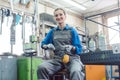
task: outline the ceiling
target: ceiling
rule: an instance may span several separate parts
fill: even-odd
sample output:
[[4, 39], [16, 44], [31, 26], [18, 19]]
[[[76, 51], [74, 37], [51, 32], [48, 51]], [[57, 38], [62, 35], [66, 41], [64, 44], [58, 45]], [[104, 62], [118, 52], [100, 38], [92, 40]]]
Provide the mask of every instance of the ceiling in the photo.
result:
[[98, 14], [99, 13], [108, 11], [119, 8], [119, 0], [71, 0], [80, 5], [81, 5], [87, 9], [85, 10], [81, 10], [81, 9], [74, 6], [72, 6], [69, 4], [68, 3], [69, 0], [63, 1], [65, 0], [38, 0], [41, 2], [39, 3], [46, 4], [49, 6], [54, 8], [58, 7], [62, 7], [69, 11], [73, 13], [75, 13], [79, 15], [83, 15], [88, 16], [95, 14]]

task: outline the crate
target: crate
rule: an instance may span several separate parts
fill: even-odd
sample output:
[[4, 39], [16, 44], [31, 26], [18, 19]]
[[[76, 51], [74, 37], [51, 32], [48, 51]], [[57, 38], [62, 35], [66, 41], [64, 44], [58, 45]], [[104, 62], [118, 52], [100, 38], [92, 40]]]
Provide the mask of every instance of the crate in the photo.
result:
[[17, 58], [13, 56], [0, 56], [0, 80], [17, 80]]
[[[20, 58], [19, 57], [17, 62], [19, 63], [17, 65], [18, 65], [18, 80], [37, 80], [37, 67], [38, 67], [38, 65], [40, 65], [42, 63], [42, 59], [37, 57], [34, 57], [32, 58], [32, 71], [31, 71], [31, 58], [30, 57], [20, 57]], [[31, 75], [33, 76], [31, 77]], [[32, 72], [32, 74], [31, 73]], [[32, 79], [31, 78], [32, 78]]]

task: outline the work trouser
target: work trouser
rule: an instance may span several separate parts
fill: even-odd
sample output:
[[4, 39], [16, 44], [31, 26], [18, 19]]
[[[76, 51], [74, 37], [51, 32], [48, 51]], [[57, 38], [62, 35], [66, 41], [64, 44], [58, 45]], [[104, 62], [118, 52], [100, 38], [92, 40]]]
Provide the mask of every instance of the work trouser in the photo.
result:
[[[62, 69], [64, 65], [63, 65], [62, 61], [59, 59], [51, 59], [53, 60], [49, 60], [42, 63], [38, 68], [37, 72], [38, 80], [49, 80], [49, 76], [52, 75]], [[65, 64], [65, 67], [69, 70], [70, 74], [70, 80], [84, 80], [84, 76], [85, 76], [83, 72], [82, 73], [83, 65], [79, 58], [75, 57], [71, 57], [71, 59], [69, 63], [67, 64]]]

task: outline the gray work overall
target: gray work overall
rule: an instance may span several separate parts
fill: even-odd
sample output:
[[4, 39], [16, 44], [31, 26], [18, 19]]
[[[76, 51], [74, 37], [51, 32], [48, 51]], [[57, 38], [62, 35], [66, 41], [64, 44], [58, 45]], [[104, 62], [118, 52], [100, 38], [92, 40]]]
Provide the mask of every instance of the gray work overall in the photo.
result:
[[61, 60], [61, 59], [65, 53], [67, 53], [64, 46], [67, 45], [71, 45], [71, 37], [72, 39], [71, 35], [72, 37], [71, 33], [71, 29], [68, 30], [54, 30], [53, 33], [53, 43], [55, 47], [56, 48], [54, 52], [55, 52], [55, 58], [47, 61], [43, 63], [39, 66], [37, 71], [38, 79], [39, 80], [49, 80], [49, 76], [52, 75], [60, 70], [64, 67], [67, 68], [70, 73], [70, 80], [84, 80], [84, 73], [82, 71], [83, 64], [82, 63], [80, 60], [80, 57], [77, 55], [71, 52], [72, 53], [68, 53], [71, 54], [70, 57], [70, 62], [67, 64], [63, 64]]

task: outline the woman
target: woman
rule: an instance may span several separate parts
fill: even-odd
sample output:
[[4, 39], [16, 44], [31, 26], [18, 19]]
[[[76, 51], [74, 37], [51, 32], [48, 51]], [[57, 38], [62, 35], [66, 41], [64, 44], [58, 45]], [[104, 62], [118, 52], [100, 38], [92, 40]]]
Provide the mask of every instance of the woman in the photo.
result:
[[[50, 30], [46, 37], [45, 38], [42, 42], [41, 48], [42, 47], [44, 49], [53, 49], [55, 54], [54, 57], [55, 58], [44, 62], [39, 66], [37, 71], [38, 79], [39, 80], [49, 80], [49, 76], [52, 75], [58, 71], [65, 67], [66, 68], [67, 68], [70, 73], [70, 80], [84, 80], [84, 73], [82, 71], [82, 66], [83, 66], [81, 61], [80, 60], [79, 54], [81, 53], [82, 49], [82, 48], [77, 31], [73, 28], [69, 26], [69, 25], [65, 23], [66, 18], [66, 14], [64, 10], [61, 8], [57, 8], [56, 10], [55, 8], [54, 15], [56, 22], [57, 20], [58, 26]], [[65, 55], [69, 56], [67, 58], [69, 58], [67, 62], [62, 59], [66, 57], [63, 56]], [[64, 59], [66, 60], [68, 59]]]

